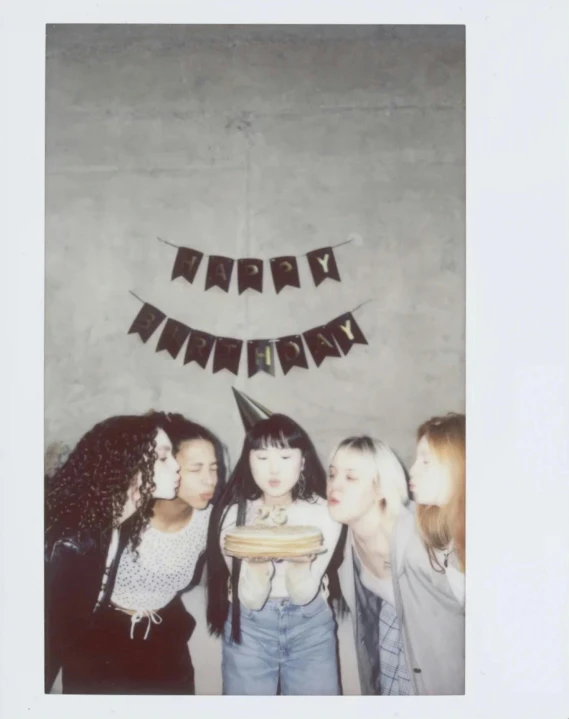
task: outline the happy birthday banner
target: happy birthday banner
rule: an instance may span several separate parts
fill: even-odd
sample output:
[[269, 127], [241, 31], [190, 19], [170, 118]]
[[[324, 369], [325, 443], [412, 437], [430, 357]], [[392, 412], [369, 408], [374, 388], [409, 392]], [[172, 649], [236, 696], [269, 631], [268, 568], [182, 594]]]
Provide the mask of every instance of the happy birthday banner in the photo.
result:
[[[248, 289], [263, 293], [264, 260], [254, 258], [243, 258], [235, 260], [228, 257], [217, 255], [207, 255], [197, 250], [187, 247], [180, 247], [158, 237], [159, 241], [178, 249], [173, 268], [171, 280], [182, 277], [192, 284], [203, 259], [208, 257], [205, 287], [206, 291], [212, 287], [218, 287], [228, 293], [235, 264], [237, 264], [237, 282], [239, 295]], [[277, 295], [286, 286], [300, 288], [300, 281], [298, 269], [298, 257], [306, 257], [315, 285], [319, 286], [325, 279], [341, 280], [333, 249], [353, 241], [351, 239], [335, 245], [317, 249], [298, 256], [279, 256], [268, 260]]]
[[167, 318], [163, 312], [131, 292], [143, 305], [127, 334], [137, 334], [145, 344], [166, 318], [155, 352], [166, 351], [176, 360], [185, 344], [184, 364], [195, 362], [205, 369], [213, 352], [213, 374], [225, 368], [234, 374], [238, 374], [243, 345], [247, 344], [247, 365], [249, 378], [261, 371], [274, 376], [277, 355], [285, 375], [294, 367], [309, 369], [304, 344], [308, 349], [316, 365], [320, 366], [326, 357], [341, 357], [347, 355], [355, 344], [369, 344], [352, 314], [369, 301], [363, 303], [351, 311], [343, 314], [324, 325], [318, 326], [300, 334], [268, 339], [243, 340], [234, 338], [216, 336], [189, 326], [172, 318]]

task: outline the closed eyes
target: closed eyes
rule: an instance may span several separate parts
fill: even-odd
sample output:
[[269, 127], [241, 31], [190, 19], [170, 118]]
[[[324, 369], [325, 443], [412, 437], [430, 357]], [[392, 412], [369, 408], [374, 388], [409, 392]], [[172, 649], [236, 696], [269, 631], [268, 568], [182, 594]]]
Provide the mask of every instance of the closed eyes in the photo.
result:
[[[280, 455], [280, 459], [288, 460], [289, 459], [293, 456], [291, 455]], [[257, 454], [257, 460], [262, 461], [264, 461], [268, 459], [268, 457], [264, 456], [258, 456]]]

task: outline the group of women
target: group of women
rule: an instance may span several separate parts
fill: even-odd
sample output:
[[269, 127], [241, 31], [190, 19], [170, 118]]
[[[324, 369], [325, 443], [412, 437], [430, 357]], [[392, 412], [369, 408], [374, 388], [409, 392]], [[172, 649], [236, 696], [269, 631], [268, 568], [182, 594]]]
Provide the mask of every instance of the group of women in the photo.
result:
[[[79, 442], [61, 467], [46, 480], [46, 692], [61, 669], [63, 693], [116, 694], [194, 694], [194, 673], [188, 643], [196, 622], [182, 604], [181, 595], [200, 581], [204, 567], [207, 574], [207, 620], [210, 632], [221, 637], [223, 693], [231, 695], [336, 695], [342, 693], [337, 642], [338, 619], [350, 613], [362, 695], [464, 694], [465, 460], [465, 415], [452, 414], [427, 420], [417, 431], [417, 456], [408, 476], [391, 447], [366, 435], [346, 438], [331, 451], [326, 471], [307, 433], [291, 418], [275, 413], [247, 430], [241, 455], [227, 480], [224, 447], [210, 431], [178, 414], [151, 412], [145, 415], [113, 417], [96, 425]], [[223, 554], [223, 539], [228, 530], [260, 520], [264, 523], [317, 526], [325, 541], [318, 555], [273, 561], [237, 560]]]

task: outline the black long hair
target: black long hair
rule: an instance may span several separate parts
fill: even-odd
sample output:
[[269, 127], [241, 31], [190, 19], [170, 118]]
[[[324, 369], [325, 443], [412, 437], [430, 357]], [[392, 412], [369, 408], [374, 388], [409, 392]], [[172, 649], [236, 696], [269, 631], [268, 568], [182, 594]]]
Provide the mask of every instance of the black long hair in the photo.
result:
[[[217, 475], [218, 479], [211, 502], [214, 507], [219, 502], [225, 488], [227, 473], [226, 448], [215, 434], [203, 426], [177, 413], [171, 413], [167, 415], [169, 421], [167, 432], [173, 447], [173, 455], [177, 454], [185, 443], [195, 440], [204, 440], [210, 442], [214, 448], [218, 468]], [[188, 587], [189, 590], [194, 587], [200, 582], [207, 556], [205, 550], [198, 559], [192, 580]]]
[[[250, 455], [252, 451], [269, 447], [300, 449], [304, 460], [303, 474], [305, 482], [298, 482], [292, 489], [293, 501], [299, 499], [315, 503], [318, 497], [326, 498], [326, 474], [312, 442], [304, 429], [286, 415], [274, 414], [268, 418], [260, 421], [247, 431], [240, 457], [220, 498], [214, 507], [209, 527], [208, 540], [208, 593], [207, 618], [210, 633], [220, 636], [229, 611], [228, 584], [230, 578], [234, 599], [232, 606], [232, 639], [240, 643], [240, 616], [238, 594], [241, 560], [233, 558], [231, 578], [220, 545], [220, 534], [224, 520], [231, 505], [237, 505], [237, 527], [245, 524], [247, 502], [262, 497], [262, 491], [254, 481], [250, 465]], [[330, 591], [332, 597], [332, 586], [338, 586], [337, 577], [332, 581], [329, 567]]]
[[172, 443], [174, 456], [178, 453], [184, 443], [196, 440], [204, 440], [209, 442], [213, 445], [218, 467], [218, 479], [211, 503], [214, 505], [218, 502], [226, 483], [227, 466], [226, 455], [226, 448], [215, 434], [205, 427], [177, 413], [167, 413], [168, 422], [166, 431]]
[[156, 460], [155, 441], [158, 428], [168, 433], [168, 420], [164, 413], [154, 412], [147, 416], [127, 415], [111, 417], [98, 423], [81, 438], [64, 463], [51, 477], [46, 476], [45, 519], [46, 550], [49, 554], [55, 542], [66, 536], [80, 537], [88, 532], [109, 529], [117, 524], [127, 498], [127, 493], [136, 475], [141, 474], [140, 500], [137, 513], [130, 525], [129, 540], [134, 551], [139, 544], [141, 534], [152, 516], [154, 484], [154, 467]]

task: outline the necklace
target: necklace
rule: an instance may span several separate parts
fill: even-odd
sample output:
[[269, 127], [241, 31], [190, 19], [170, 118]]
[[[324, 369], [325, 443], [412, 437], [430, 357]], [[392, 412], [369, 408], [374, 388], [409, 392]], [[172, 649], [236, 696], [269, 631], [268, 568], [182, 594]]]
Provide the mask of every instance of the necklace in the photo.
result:
[[454, 550], [453, 548], [447, 548], [444, 552], [444, 567], [448, 569], [448, 562], [450, 554], [452, 554]]
[[[383, 564], [383, 569], [387, 570], [391, 570], [391, 557], [389, 552], [387, 553], [377, 550], [372, 553], [378, 555], [380, 559]], [[356, 548], [358, 553], [360, 557], [364, 557], [368, 558], [368, 553], [362, 546], [360, 542], [354, 534], [354, 539], [356, 544]]]

